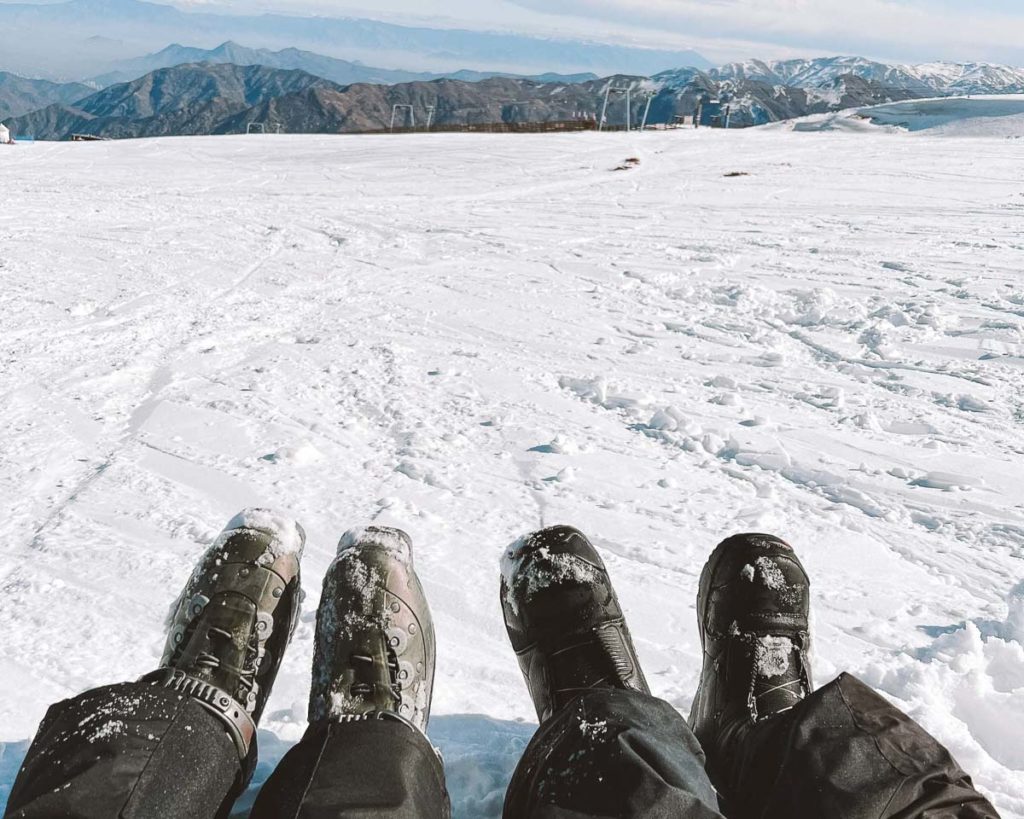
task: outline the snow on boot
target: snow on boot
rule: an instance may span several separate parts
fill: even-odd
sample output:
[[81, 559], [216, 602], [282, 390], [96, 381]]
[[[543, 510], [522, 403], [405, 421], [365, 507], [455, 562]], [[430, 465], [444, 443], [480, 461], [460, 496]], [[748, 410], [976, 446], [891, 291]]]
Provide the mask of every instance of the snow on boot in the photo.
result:
[[338, 554], [325, 576], [318, 613], [309, 708], [309, 722], [378, 718], [398, 718], [425, 732], [429, 718], [435, 661], [435, 643], [433, 623], [424, 592], [413, 567], [411, 541], [405, 532], [392, 528], [373, 526], [344, 533], [338, 547]]
[[598, 687], [633, 689], [649, 693], [623, 614], [601, 557], [583, 534], [570, 526], [554, 526], [532, 533], [511, 544], [502, 562], [501, 602], [508, 633], [541, 723], [583, 692]]
[[299, 564], [306, 537], [299, 524], [262, 509], [247, 509], [235, 516], [202, 557], [171, 611], [168, 636], [160, 668], [142, 679], [192, 697], [226, 724], [243, 760], [248, 757], [255, 730], [298, 617], [301, 600]]
[[740, 738], [753, 726], [795, 706], [811, 692], [808, 654], [810, 647], [808, 624], [810, 580], [791, 547], [779, 538], [762, 534], [742, 534], [725, 539], [713, 552], [701, 574], [698, 596], [699, 629], [704, 653], [701, 680], [691, 710], [690, 725], [708, 756], [709, 771], [713, 771], [720, 760], [728, 759]]

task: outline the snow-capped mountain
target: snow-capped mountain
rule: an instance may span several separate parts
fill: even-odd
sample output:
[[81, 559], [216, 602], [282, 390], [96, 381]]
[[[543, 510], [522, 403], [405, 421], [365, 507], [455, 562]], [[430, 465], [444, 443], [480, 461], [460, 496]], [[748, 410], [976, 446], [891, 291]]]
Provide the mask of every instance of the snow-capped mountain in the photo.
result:
[[[1024, 69], [985, 63], [953, 63], [939, 62], [916, 65], [888, 64], [857, 57], [829, 57], [806, 60], [799, 59], [779, 61], [754, 60], [732, 63], [704, 72], [714, 80], [752, 80], [774, 85], [793, 86], [807, 89], [827, 87], [843, 76], [851, 75], [889, 87], [922, 95], [1024, 93]], [[692, 81], [694, 69], [687, 68], [660, 74], [668, 86]]]
[[650, 80], [657, 93], [651, 108], [652, 122], [672, 121], [673, 117], [692, 115], [701, 97], [707, 95], [728, 100], [731, 108], [730, 127], [748, 127], [815, 114], [924, 97], [934, 96], [936, 92], [908, 89], [845, 72], [829, 78], [822, 75], [818, 84], [802, 86], [792, 79], [786, 80], [777, 73], [710, 70], [705, 72], [689, 68], [657, 74]]
[[727, 96], [732, 102], [732, 125], [736, 127], [761, 124], [805, 115], [925, 97], [982, 94], [1024, 93], [1024, 69], [984, 63], [933, 63], [917, 65], [884, 64], [859, 57], [830, 57], [810, 60], [765, 61], [759, 60], [732, 63], [704, 71], [690, 67], [663, 72], [651, 78], [663, 104], [669, 100], [677, 112], [693, 110], [700, 95]]

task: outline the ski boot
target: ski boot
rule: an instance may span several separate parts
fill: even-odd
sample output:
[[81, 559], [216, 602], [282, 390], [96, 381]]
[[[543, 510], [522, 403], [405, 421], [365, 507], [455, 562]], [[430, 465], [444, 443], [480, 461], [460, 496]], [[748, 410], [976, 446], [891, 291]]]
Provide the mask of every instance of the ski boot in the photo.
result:
[[244, 766], [251, 768], [254, 758], [253, 738], [283, 655], [297, 621], [301, 600], [299, 564], [306, 536], [298, 524], [261, 509], [247, 509], [233, 518], [201, 559], [171, 611], [168, 636], [160, 668], [141, 679], [191, 697], [224, 723], [237, 748]]
[[744, 534], [728, 538], [715, 549], [701, 573], [698, 597], [699, 628], [703, 649], [703, 670], [689, 721], [708, 758], [708, 770], [718, 789], [728, 791], [729, 764], [741, 742], [755, 727], [794, 707], [812, 691], [809, 666], [809, 579], [792, 548], [778, 537], [760, 534]]
[[570, 526], [553, 526], [525, 536], [510, 546], [502, 563], [501, 601], [507, 630], [540, 720], [544, 722], [583, 692], [600, 687], [638, 690], [649, 694], [623, 614], [601, 557], [583, 534]]
[[346, 532], [339, 543], [337, 556], [326, 574], [318, 612], [309, 709], [309, 722], [333, 721], [340, 722], [368, 719], [396, 719], [425, 733], [430, 714], [435, 658], [434, 626], [424, 592], [413, 567], [411, 541], [405, 532], [392, 528], [373, 526]]

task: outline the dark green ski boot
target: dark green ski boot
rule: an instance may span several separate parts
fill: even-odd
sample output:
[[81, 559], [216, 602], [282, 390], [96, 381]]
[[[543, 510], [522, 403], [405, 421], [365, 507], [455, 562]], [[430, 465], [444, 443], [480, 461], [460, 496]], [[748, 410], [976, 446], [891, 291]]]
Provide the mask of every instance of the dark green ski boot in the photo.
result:
[[243, 760], [249, 760], [257, 723], [268, 698], [284, 652], [298, 618], [301, 599], [299, 564], [306, 536], [298, 524], [261, 509], [247, 509], [233, 518], [201, 559], [173, 608], [169, 623], [169, 633], [160, 668], [142, 679], [170, 688], [195, 699], [225, 724]]
[[703, 649], [703, 667], [699, 687], [691, 709], [690, 725], [708, 756], [708, 769], [717, 785], [722, 781], [738, 742], [755, 726], [795, 706], [811, 692], [809, 664], [809, 578], [791, 547], [779, 538], [762, 534], [742, 534], [725, 539], [713, 552], [701, 574], [698, 597], [698, 620]]
[[425, 733], [430, 713], [435, 660], [434, 626], [424, 592], [413, 567], [411, 542], [407, 534], [395, 528], [373, 526], [346, 532], [338, 545], [338, 555], [326, 573], [318, 612], [309, 709], [309, 722], [399, 718]]
[[598, 687], [633, 689], [649, 693], [623, 614], [601, 557], [583, 534], [570, 526], [553, 526], [525, 536], [510, 546], [502, 562], [501, 601], [507, 630], [541, 723], [583, 692]]

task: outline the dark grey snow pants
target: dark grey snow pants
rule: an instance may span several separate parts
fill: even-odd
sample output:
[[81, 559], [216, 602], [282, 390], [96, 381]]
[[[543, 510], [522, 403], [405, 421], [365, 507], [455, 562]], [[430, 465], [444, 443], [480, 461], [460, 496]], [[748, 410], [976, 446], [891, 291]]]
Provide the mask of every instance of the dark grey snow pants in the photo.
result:
[[[791, 710], [757, 726], [730, 760], [712, 760], [710, 778], [701, 748], [678, 712], [662, 700], [637, 692], [600, 689], [586, 693], [543, 724], [529, 745], [508, 788], [504, 819], [580, 819], [587, 817], [702, 819], [946, 819], [998, 819], [997, 814], [943, 747], [913, 721], [854, 678], [844, 674]], [[11, 792], [5, 817], [92, 819], [207, 819], [226, 816], [247, 781], [254, 759], [242, 764], [223, 726], [193, 701], [144, 682], [100, 688], [53, 706], [44, 719]], [[425, 737], [400, 721], [360, 720], [337, 724], [312, 724], [263, 787], [251, 814], [258, 819], [447, 819], [450, 809], [440, 760]]]

